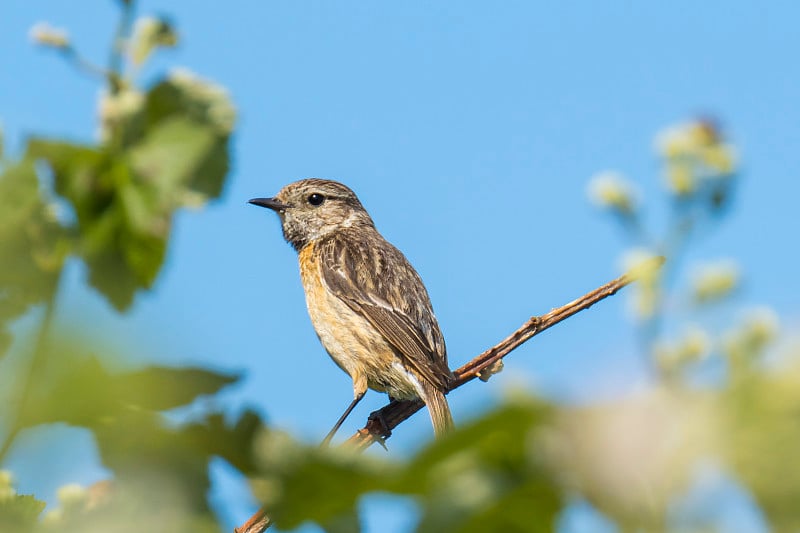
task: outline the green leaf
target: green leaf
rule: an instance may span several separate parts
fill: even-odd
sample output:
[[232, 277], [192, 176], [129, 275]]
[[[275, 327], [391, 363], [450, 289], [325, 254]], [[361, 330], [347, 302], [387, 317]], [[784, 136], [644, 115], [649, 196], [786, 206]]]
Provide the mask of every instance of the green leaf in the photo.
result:
[[[95, 435], [103, 463], [114, 471], [117, 482], [128, 492], [135, 495], [139, 505], [145, 508], [170, 508], [170, 501], [185, 509], [208, 512], [207, 492], [210, 486], [208, 467], [212, 458], [218, 456], [233, 464], [252, 464], [253, 437], [257, 432], [242, 433], [238, 424], [231, 426], [224, 424], [221, 413], [212, 413], [193, 423], [171, 428], [161, 417], [145, 411], [128, 410], [113, 420], [96, 428]], [[260, 423], [256, 430], [261, 431]]]
[[57, 276], [69, 247], [66, 234], [55, 220], [41, 196], [33, 161], [26, 159], [8, 166], [0, 176], [0, 356], [4, 352], [11, 338], [3, 327], [11, 320], [21, 315], [33, 305], [44, 302], [51, 296]]
[[445, 529], [449, 531], [552, 531], [562, 504], [561, 488], [551, 474], [536, 461], [535, 449], [531, 444], [537, 429], [549, 420], [550, 410], [546, 405], [533, 401], [504, 407], [478, 420], [459, 427], [456, 431], [422, 451], [405, 467], [394, 485], [394, 490], [420, 496], [423, 511], [418, 531], [428, 533]]
[[[192, 164], [192, 170], [185, 182], [187, 189], [206, 198], [214, 198], [220, 195], [229, 164], [229, 139], [235, 120], [236, 113], [224, 89], [214, 84], [196, 77], [184, 71], [179, 71], [155, 86], [148, 94], [145, 106], [144, 129], [149, 132], [154, 132], [156, 126], [172, 119], [178, 119], [189, 122], [195, 129], [204, 133], [196, 135], [207, 135], [208, 148]], [[170, 135], [174, 136], [174, 131], [167, 131]], [[194, 141], [199, 143], [201, 139]]]
[[36, 499], [30, 495], [16, 495], [0, 497], [0, 531], [14, 532], [19, 531], [23, 532], [31, 530], [37, 522], [39, 514], [43, 511], [46, 503]]
[[102, 150], [90, 146], [38, 138], [31, 138], [27, 146], [27, 155], [32, 159], [43, 159], [53, 172], [55, 191], [72, 203], [80, 226], [88, 226], [109, 207], [113, 200], [114, 184], [103, 178], [105, 171], [110, 165], [110, 160]]
[[721, 448], [722, 458], [732, 469], [736, 478], [745, 484], [775, 531], [797, 531], [800, 526], [800, 509], [797, 504], [800, 494], [800, 468], [797, 464], [795, 443], [800, 442], [800, 420], [797, 415], [800, 404], [800, 352], [795, 347], [794, 354], [785, 353], [790, 364], [777, 366], [769, 370], [742, 370], [729, 388], [723, 389], [717, 397], [725, 430], [721, 438], [723, 442], [731, 444]]
[[245, 410], [233, 424], [227, 423], [221, 414], [209, 414], [201, 422], [187, 426], [182, 430], [193, 437], [195, 441], [204, 443], [207, 454], [216, 456], [225, 460], [245, 475], [253, 475], [256, 470], [256, 462], [253, 443], [256, 439], [265, 429], [264, 423], [256, 412], [251, 410]]
[[332, 518], [326, 523], [322, 525], [326, 533], [351, 533], [361, 531], [361, 527], [359, 515], [356, 509], [354, 508], [349, 511], [341, 515]]
[[[207, 170], [205, 166], [208, 158], [218, 139], [211, 128], [195, 122], [184, 117], [170, 117], [157, 124], [141, 142], [132, 148], [130, 155], [133, 167], [141, 180], [151, 183], [158, 200], [163, 205], [184, 205], [196, 203], [194, 197], [187, 201], [187, 190], [197, 190], [192, 186]], [[222, 173], [223, 177], [226, 167]]]
[[270, 516], [279, 528], [290, 529], [310, 519], [331, 531], [341, 527], [356, 528], [353, 518], [360, 495], [376, 491], [408, 494], [418, 499], [423, 512], [418, 531], [551, 531], [562, 506], [561, 487], [549, 471], [538, 461], [532, 438], [551, 417], [549, 407], [535, 401], [502, 408], [477, 421], [461, 426], [453, 433], [433, 443], [405, 464], [399, 465], [340, 449], [328, 450], [303, 446], [282, 433], [271, 432], [260, 445], [260, 477], [253, 482], [255, 493], [270, 511]]
[[215, 85], [183, 73], [174, 75], [156, 85], [145, 95], [143, 103], [130, 112], [120, 113], [109, 124], [108, 142], [97, 147], [33, 138], [28, 145], [28, 157], [46, 161], [53, 173], [56, 191], [71, 203], [76, 213], [79, 250], [89, 269], [89, 282], [121, 312], [129, 307], [137, 290], [151, 288], [164, 261], [174, 211], [185, 206], [195, 207], [220, 194], [229, 165], [229, 139], [235, 118], [235, 112], [225, 92]]
[[335, 528], [345, 522], [355, 511], [357, 501], [361, 494], [377, 490], [384, 490], [393, 476], [392, 466], [388, 463], [357, 454], [353, 450], [335, 449], [321, 449], [317, 446], [309, 447], [304, 446], [285, 434], [271, 431], [261, 442], [260, 451], [262, 478], [253, 485], [256, 495], [270, 510], [270, 517], [280, 529], [291, 529], [308, 520]]
[[142, 188], [143, 199], [138, 196], [136, 177], [125, 159], [119, 159], [92, 147], [33, 138], [28, 147], [29, 156], [45, 160], [53, 172], [56, 191], [72, 204], [78, 221], [79, 250], [89, 269], [89, 282], [97, 289], [119, 310], [124, 310], [131, 304], [136, 289], [151, 287], [163, 262], [170, 228], [169, 212], [147, 204], [147, 198], [155, 197], [155, 193]]
[[81, 357], [76, 354], [82, 347], [65, 344], [58, 346], [58, 356], [51, 355], [48, 360], [48, 371], [38, 377], [31, 394], [31, 398], [20, 414], [20, 425], [27, 426], [56, 422], [63, 422], [73, 425], [94, 428], [108, 425], [132, 410], [138, 412], [156, 412], [187, 405], [200, 396], [214, 394], [223, 387], [236, 381], [239, 376], [195, 368], [175, 368], [151, 367], [134, 372], [111, 374], [95, 357]]
[[182, 367], [178, 368], [162, 367], [148, 367], [139, 371], [114, 376], [111, 381], [120, 398], [141, 408], [153, 410], [165, 410], [189, 404], [199, 396], [214, 394], [224, 387], [238, 381], [239, 375], [221, 373], [202, 368]]

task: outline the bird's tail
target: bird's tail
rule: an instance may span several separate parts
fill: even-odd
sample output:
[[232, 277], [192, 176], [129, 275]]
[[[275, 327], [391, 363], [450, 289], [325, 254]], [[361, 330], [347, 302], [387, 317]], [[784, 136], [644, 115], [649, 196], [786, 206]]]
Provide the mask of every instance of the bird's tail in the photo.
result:
[[428, 409], [436, 438], [440, 438], [454, 428], [454, 424], [448, 403], [444, 394], [432, 384], [424, 383], [422, 387], [424, 394], [423, 400]]

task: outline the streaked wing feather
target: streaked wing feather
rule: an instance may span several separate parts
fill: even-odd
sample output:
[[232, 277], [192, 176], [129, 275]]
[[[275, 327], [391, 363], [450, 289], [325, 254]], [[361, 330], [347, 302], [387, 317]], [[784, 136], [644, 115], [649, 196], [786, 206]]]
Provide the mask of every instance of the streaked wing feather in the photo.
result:
[[333, 293], [351, 308], [369, 321], [398, 352], [407, 366], [443, 392], [447, 390], [451, 374], [447, 366], [445, 345], [426, 292], [414, 291], [413, 287], [422, 286], [418, 276], [406, 259], [397, 249], [377, 235], [378, 243], [357, 238], [344, 231], [321, 243], [323, 281]]

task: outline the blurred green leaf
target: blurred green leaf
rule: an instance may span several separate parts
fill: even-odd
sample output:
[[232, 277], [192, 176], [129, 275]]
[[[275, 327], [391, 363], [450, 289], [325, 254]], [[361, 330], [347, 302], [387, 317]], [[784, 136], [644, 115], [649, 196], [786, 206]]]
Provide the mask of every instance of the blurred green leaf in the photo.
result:
[[270, 517], [280, 529], [290, 529], [298, 526], [305, 521], [312, 520], [323, 526], [335, 529], [353, 513], [360, 495], [371, 491], [384, 489], [392, 478], [391, 464], [357, 454], [354, 450], [340, 449], [326, 449], [305, 446], [283, 433], [273, 431], [266, 434], [258, 443], [261, 475], [254, 485], [255, 494], [270, 510]]
[[10, 339], [4, 327], [13, 319], [21, 315], [31, 306], [46, 301], [52, 294], [59, 270], [69, 247], [66, 235], [55, 220], [39, 193], [39, 186], [33, 162], [26, 159], [6, 167], [0, 175], [0, 356], [6, 350]]
[[[191, 126], [194, 131], [189, 142], [180, 150], [193, 159], [183, 163], [184, 172], [174, 172], [181, 175], [182, 183], [189, 191], [199, 194], [204, 198], [214, 198], [220, 195], [229, 164], [228, 141], [235, 122], [236, 114], [227, 94], [221, 87], [196, 77], [188, 72], [179, 71], [157, 85], [148, 93], [144, 111], [143, 129], [174, 146], [180, 142], [179, 133], [186, 135], [186, 126]], [[204, 152], [196, 149], [199, 144], [205, 144], [207, 148]], [[168, 165], [175, 169], [180, 168], [180, 162]], [[163, 155], [155, 158], [163, 161]]]
[[[196, 122], [183, 117], [170, 117], [157, 124], [147, 136], [131, 150], [131, 159], [133, 167], [141, 178], [152, 185], [153, 199], [167, 207], [174, 205], [189, 205], [206, 199], [206, 195], [198, 192], [193, 186], [195, 181], [203, 181], [200, 177], [207, 171], [204, 167], [217, 139], [211, 128], [200, 126]], [[221, 185], [221, 175], [208, 179]]]
[[539, 463], [534, 437], [550, 417], [550, 409], [543, 403], [533, 402], [509, 406], [458, 428], [455, 432], [433, 443], [404, 465], [355, 454], [352, 450], [322, 450], [316, 447], [304, 447], [282, 433], [271, 432], [260, 444], [261, 476], [254, 484], [255, 492], [270, 511], [270, 516], [279, 528], [293, 528], [309, 519], [333, 531], [347, 521], [361, 495], [376, 491], [405, 494], [419, 499], [423, 513], [418, 531], [552, 531], [562, 502], [561, 489], [549, 471]]
[[137, 290], [151, 288], [163, 263], [171, 227], [172, 216], [179, 207], [195, 207], [220, 194], [229, 165], [228, 143], [235, 116], [235, 112], [224, 91], [216, 86], [186, 74], [179, 74], [159, 83], [145, 95], [143, 103], [134, 105], [108, 98], [106, 114], [113, 117], [108, 143], [96, 147], [42, 139], [31, 139], [27, 152], [30, 157], [46, 161], [53, 173], [56, 191], [73, 205], [77, 219], [80, 253], [89, 268], [90, 283], [120, 311], [129, 307]]
[[110, 381], [122, 401], [133, 403], [138, 407], [157, 411], [170, 409], [188, 404], [199, 396], [214, 394], [224, 387], [238, 381], [239, 375], [223, 373], [202, 368], [182, 367], [178, 368], [162, 367], [148, 367], [142, 370], [113, 376]]
[[[190, 531], [194, 533], [219, 533], [220, 529], [209, 508], [198, 509], [193, 507], [167, 478], [149, 477], [150, 483], [145, 483], [143, 477], [137, 485], [120, 479], [98, 483], [88, 489], [88, 498], [84, 501], [62, 506], [47, 513], [37, 532], [80, 533], [121, 533]], [[101, 486], [98, 492], [97, 485]]]
[[45, 507], [45, 502], [40, 501], [29, 495], [15, 495], [0, 497], [0, 531], [7, 532], [20, 532], [31, 531], [37, 522], [38, 517]]
[[33, 391], [31, 400], [22, 415], [20, 423], [27, 426], [54, 422], [63, 422], [73, 425], [96, 428], [107, 425], [128, 411], [159, 411], [187, 405], [200, 395], [213, 394], [223, 387], [236, 381], [238, 376], [216, 373], [205, 369], [151, 367], [137, 372], [111, 375], [94, 357], [80, 359], [66, 357], [60, 362], [63, 372], [59, 369], [49, 379], [40, 375]]
[[335, 517], [327, 522], [323, 527], [326, 533], [351, 533], [361, 531], [360, 519], [357, 511], [354, 507], [351, 511]]
[[544, 403], [532, 402], [507, 406], [459, 428], [452, 434], [432, 444], [428, 449], [424, 450], [405, 467], [395, 486], [400, 491], [422, 496], [423, 515], [418, 528], [418, 532], [457, 531], [553, 531], [556, 517], [561, 508], [561, 490], [549, 472], [538, 463], [534, 437], [541, 426], [549, 420], [550, 410]]
[[722, 454], [727, 463], [732, 467], [737, 477], [744, 482], [765, 514], [775, 531], [797, 531], [800, 526], [800, 508], [797, 504], [800, 493], [800, 466], [797, 461], [797, 444], [800, 440], [800, 356], [797, 352], [790, 366], [777, 370], [740, 373], [734, 381], [733, 386], [719, 395], [718, 401], [725, 414], [724, 420], [726, 436]]
[[79, 251], [89, 267], [90, 283], [110, 300], [117, 309], [122, 310], [129, 306], [137, 289], [150, 287], [163, 261], [169, 228], [169, 218], [162, 213], [146, 213], [150, 216], [144, 225], [141, 220], [142, 214], [131, 208], [131, 202], [125, 202], [131, 188], [135, 186], [135, 177], [125, 160], [116, 159], [101, 150], [90, 147], [34, 138], [28, 145], [29, 156], [45, 160], [53, 172], [56, 191], [70, 201], [76, 214], [79, 234]]
[[199, 422], [184, 427], [183, 431], [192, 436], [195, 441], [205, 443], [207, 454], [222, 458], [245, 475], [250, 475], [256, 472], [256, 462], [253, 443], [264, 430], [264, 423], [258, 414], [251, 410], [245, 410], [233, 424], [227, 423], [222, 414], [216, 413], [208, 414]]
[[244, 473], [252, 472], [253, 437], [264, 428], [249, 415], [242, 416], [233, 426], [225, 424], [220, 414], [208, 414], [198, 421], [173, 427], [167, 426], [162, 418], [151, 413], [140, 411], [127, 411], [113, 421], [94, 430], [103, 463], [114, 471], [117, 484], [133, 496], [138, 505], [156, 508], [164, 507], [168, 502], [174, 502], [175, 507], [201, 516], [210, 513], [206, 496], [210, 487], [208, 469], [210, 460], [217, 456], [241, 468]]

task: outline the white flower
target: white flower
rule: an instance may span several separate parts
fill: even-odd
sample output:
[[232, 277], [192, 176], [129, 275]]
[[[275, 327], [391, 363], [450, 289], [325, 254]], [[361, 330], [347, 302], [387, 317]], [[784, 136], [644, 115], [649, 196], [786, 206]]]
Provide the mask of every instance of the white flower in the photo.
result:
[[29, 30], [29, 37], [35, 44], [64, 49], [70, 46], [69, 34], [64, 30], [53, 27], [48, 22], [38, 22]]
[[590, 180], [588, 187], [588, 193], [590, 198], [598, 207], [618, 210], [623, 213], [632, 213], [635, 207], [635, 192], [633, 186], [619, 173], [612, 171], [604, 171], [593, 176]]
[[699, 302], [706, 302], [720, 299], [734, 290], [739, 283], [741, 275], [738, 265], [733, 260], [723, 260], [710, 263], [708, 263], [696, 269], [693, 282], [693, 295], [695, 300]]

